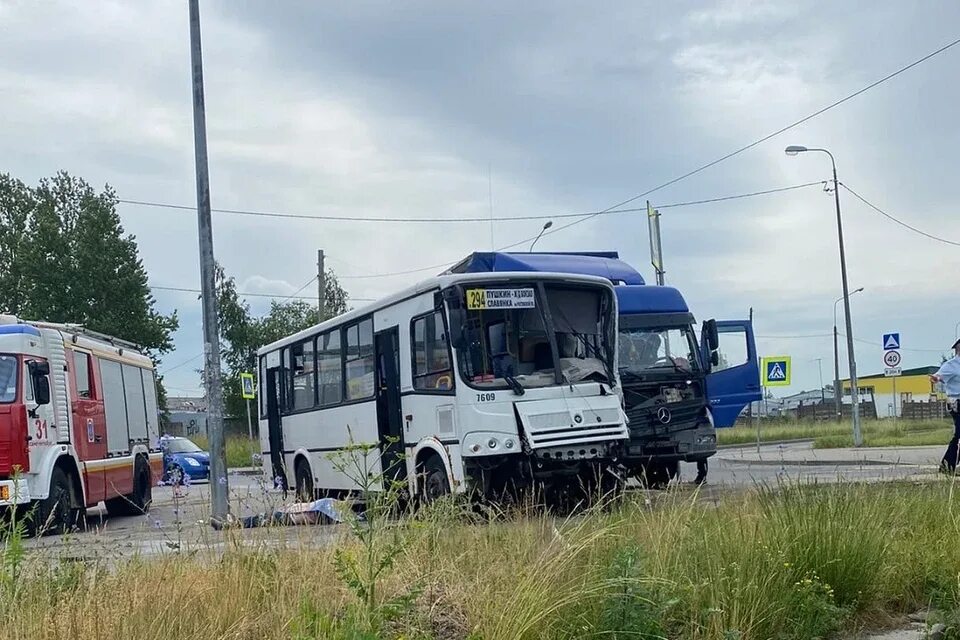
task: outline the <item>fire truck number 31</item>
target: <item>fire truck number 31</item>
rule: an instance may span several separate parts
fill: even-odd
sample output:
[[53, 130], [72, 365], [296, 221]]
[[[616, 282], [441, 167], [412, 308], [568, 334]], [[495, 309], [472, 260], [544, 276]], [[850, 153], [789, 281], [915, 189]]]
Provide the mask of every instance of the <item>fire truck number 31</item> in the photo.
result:
[[48, 437], [48, 429], [46, 421], [40, 418], [36, 419], [34, 424], [35, 426], [36, 440], [46, 440]]

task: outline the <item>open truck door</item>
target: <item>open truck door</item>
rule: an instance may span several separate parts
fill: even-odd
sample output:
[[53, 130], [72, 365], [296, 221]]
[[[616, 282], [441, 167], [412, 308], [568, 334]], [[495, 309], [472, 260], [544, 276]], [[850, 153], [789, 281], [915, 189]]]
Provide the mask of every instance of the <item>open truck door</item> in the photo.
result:
[[706, 376], [706, 393], [716, 428], [732, 427], [747, 404], [761, 400], [762, 396], [755, 338], [751, 320], [714, 321], [704, 321], [701, 337], [701, 347], [704, 362], [709, 366], [710, 373]]

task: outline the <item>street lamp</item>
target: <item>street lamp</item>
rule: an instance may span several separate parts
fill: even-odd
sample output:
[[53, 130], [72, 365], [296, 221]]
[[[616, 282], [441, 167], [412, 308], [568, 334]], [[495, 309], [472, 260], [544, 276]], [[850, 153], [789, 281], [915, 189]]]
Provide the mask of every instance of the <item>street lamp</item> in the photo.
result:
[[[837, 325], [837, 304], [845, 298], [841, 296], [834, 302], [833, 329], [834, 355], [835, 376], [834, 383], [835, 405], [838, 421], [842, 416], [842, 405], [839, 372], [838, 328]], [[850, 296], [863, 291], [863, 286], [850, 293]]]
[[552, 227], [552, 221], [547, 221], [543, 226], [538, 235], [533, 241], [530, 246], [530, 248], [528, 252], [532, 252], [535, 245], [544, 233], [547, 230]]
[[839, 195], [839, 185], [834, 157], [828, 150], [820, 148], [810, 148], [792, 145], [785, 149], [786, 155], [793, 156], [805, 152], [824, 152], [830, 157], [833, 170], [833, 176], [837, 223], [840, 262], [845, 312], [845, 319], [849, 369], [851, 385], [853, 438], [855, 447], [862, 447], [862, 436], [860, 427], [859, 404], [859, 396], [854, 349], [854, 342], [850, 309], [846, 266]]
[[956, 337], [960, 338], [960, 322], [957, 322], [955, 328], [955, 337]]

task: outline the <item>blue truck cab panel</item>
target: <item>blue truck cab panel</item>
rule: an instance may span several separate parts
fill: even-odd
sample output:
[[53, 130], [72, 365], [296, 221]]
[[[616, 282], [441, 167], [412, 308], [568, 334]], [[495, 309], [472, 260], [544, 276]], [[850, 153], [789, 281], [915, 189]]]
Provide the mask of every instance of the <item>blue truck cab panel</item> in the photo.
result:
[[713, 365], [713, 354], [709, 352], [705, 340], [701, 342], [702, 357], [705, 362], [711, 362], [710, 372], [706, 377], [707, 395], [716, 428], [732, 427], [743, 410], [749, 403], [761, 401], [762, 397], [756, 345], [752, 322], [748, 320], [729, 320], [727, 321], [715, 321], [721, 345], [720, 352], [726, 344], [742, 345], [743, 351], [735, 347], [731, 353], [745, 353], [746, 360], [731, 362], [727, 357], [721, 358], [721, 353], [717, 353], [717, 363]]

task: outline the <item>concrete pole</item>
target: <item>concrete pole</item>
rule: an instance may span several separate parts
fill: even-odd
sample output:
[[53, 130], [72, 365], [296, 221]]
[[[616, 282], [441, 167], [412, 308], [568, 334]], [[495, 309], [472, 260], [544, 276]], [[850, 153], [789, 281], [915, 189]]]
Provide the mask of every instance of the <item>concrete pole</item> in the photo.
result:
[[225, 454], [218, 318], [215, 285], [215, 267], [213, 247], [205, 118], [205, 104], [202, 69], [200, 22], [198, 0], [189, 0], [189, 12], [192, 78], [198, 225], [204, 348], [204, 379], [207, 404], [207, 424], [210, 452], [211, 519], [225, 524], [229, 518], [228, 486]]

